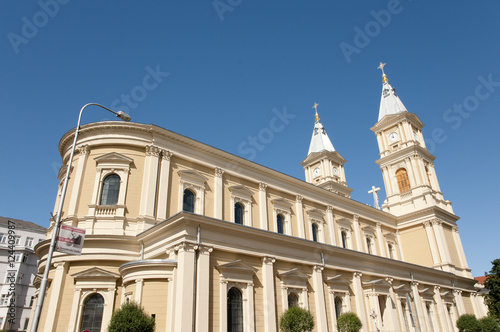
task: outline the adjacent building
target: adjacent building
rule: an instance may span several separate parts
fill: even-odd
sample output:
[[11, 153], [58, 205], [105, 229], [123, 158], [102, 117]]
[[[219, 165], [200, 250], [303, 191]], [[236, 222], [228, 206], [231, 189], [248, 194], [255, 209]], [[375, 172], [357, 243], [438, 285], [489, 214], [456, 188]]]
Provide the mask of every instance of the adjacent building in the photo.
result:
[[34, 249], [35, 245], [46, 239], [46, 228], [30, 222], [11, 218], [0, 217], [0, 330], [4, 329], [11, 331], [26, 331], [29, 322], [30, 312], [33, 305], [35, 293], [35, 288], [33, 282], [37, 274], [37, 267], [38, 259], [35, 254]]
[[[363, 322], [363, 331], [456, 331], [455, 322], [459, 315], [469, 313], [484, 316], [483, 302], [479, 300], [461, 242], [457, 225], [458, 218], [441, 190], [434, 167], [435, 158], [426, 148], [422, 133], [424, 125], [415, 113], [409, 113], [384, 74], [378, 122], [372, 127], [380, 150], [380, 165], [387, 195], [381, 210], [353, 200], [345, 173], [346, 161], [334, 147], [317, 112], [308, 154], [303, 162], [305, 182], [157, 126], [136, 123], [102, 122], [82, 125], [73, 164], [63, 167], [60, 173], [61, 187], [66, 167], [72, 168], [63, 215], [65, 224], [86, 229], [82, 256], [73, 256], [57, 253], [50, 268], [50, 281], [39, 327], [43, 331], [105, 331], [113, 310], [126, 301], [138, 301], [156, 319], [157, 331], [278, 331], [279, 316], [292, 305], [309, 309], [316, 319], [315, 331], [337, 331], [337, 318], [342, 312], [354, 311]], [[60, 141], [59, 147], [64, 165], [68, 162], [75, 131], [71, 129]], [[40, 271], [45, 270], [48, 240], [36, 246]], [[54, 231], [52, 222], [48, 238]]]

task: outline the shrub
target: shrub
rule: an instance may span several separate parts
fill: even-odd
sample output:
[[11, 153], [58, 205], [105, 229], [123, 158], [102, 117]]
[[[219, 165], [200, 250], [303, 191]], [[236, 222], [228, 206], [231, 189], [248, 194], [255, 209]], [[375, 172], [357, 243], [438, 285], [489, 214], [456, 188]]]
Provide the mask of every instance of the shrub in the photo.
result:
[[493, 317], [484, 317], [478, 321], [482, 332], [500, 332], [500, 326], [497, 322]]
[[466, 315], [461, 315], [458, 319], [456, 323], [456, 325], [460, 332], [481, 332], [481, 328], [479, 324], [479, 322], [474, 315], [470, 314], [464, 314]]
[[110, 323], [108, 327], [108, 332], [153, 332], [155, 329], [155, 323], [154, 318], [145, 313], [144, 309], [138, 304], [134, 302], [127, 302], [122, 305], [121, 308], [113, 312]]
[[337, 328], [339, 332], [356, 332], [360, 331], [362, 327], [362, 323], [361, 321], [355, 313], [349, 312], [348, 313], [344, 313], [340, 315], [337, 321]]
[[280, 319], [280, 327], [281, 331], [286, 332], [310, 332], [314, 327], [314, 320], [312, 314], [307, 310], [303, 309], [299, 307], [292, 307], [283, 313]]

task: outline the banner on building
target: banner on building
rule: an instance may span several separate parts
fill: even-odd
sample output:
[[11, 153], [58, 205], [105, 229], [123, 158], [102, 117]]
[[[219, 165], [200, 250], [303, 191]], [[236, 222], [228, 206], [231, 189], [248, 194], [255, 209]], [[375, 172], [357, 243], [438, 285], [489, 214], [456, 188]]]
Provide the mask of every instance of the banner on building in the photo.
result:
[[85, 230], [83, 229], [62, 225], [60, 229], [59, 234], [57, 241], [55, 250], [61, 252], [74, 255], [81, 255], [82, 250], [85, 236]]

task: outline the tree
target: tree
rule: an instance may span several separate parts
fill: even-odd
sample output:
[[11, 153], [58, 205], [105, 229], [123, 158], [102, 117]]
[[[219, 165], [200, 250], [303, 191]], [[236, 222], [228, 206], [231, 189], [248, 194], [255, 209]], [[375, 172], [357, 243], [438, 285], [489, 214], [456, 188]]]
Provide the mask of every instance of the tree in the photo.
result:
[[108, 332], [153, 332], [155, 329], [155, 322], [154, 318], [145, 313], [144, 309], [138, 304], [134, 302], [127, 302], [122, 305], [121, 308], [113, 312], [110, 323], [108, 327]]
[[490, 316], [486, 316], [488, 317], [484, 317], [478, 321], [482, 332], [500, 332], [500, 326], [494, 318]]
[[362, 323], [361, 321], [356, 314], [351, 312], [347, 312], [340, 315], [337, 320], [337, 328], [339, 332], [356, 332], [360, 331], [362, 327]]
[[460, 332], [481, 332], [481, 328], [479, 322], [474, 315], [470, 314], [464, 314], [459, 317], [456, 323], [456, 325]]
[[489, 315], [496, 319], [500, 319], [500, 259], [495, 259], [492, 263], [492, 268], [489, 273], [485, 273], [486, 279], [484, 286], [489, 292], [485, 296], [486, 303], [488, 307], [489, 311]]
[[283, 313], [280, 319], [280, 328], [282, 332], [310, 332], [314, 327], [314, 320], [312, 314], [307, 310], [303, 309], [299, 307], [291, 307]]

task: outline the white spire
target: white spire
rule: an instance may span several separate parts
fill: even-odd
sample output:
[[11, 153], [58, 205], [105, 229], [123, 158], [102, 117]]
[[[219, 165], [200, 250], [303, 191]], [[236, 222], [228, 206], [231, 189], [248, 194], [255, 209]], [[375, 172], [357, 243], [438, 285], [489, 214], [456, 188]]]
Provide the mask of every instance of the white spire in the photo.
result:
[[320, 104], [315, 103], [313, 107], [316, 111], [316, 117], [315, 124], [309, 148], [308, 155], [312, 154], [310, 153], [325, 151], [323, 150], [334, 152], [335, 150], [323, 126], [320, 121], [317, 111], [317, 107]]
[[405, 107], [397, 95], [394, 88], [389, 84], [387, 77], [383, 69], [386, 63], [380, 63], [378, 69], [381, 69], [383, 74], [383, 86], [381, 99], [379, 113], [378, 121], [380, 121], [384, 116], [392, 114], [396, 114], [407, 111]]

